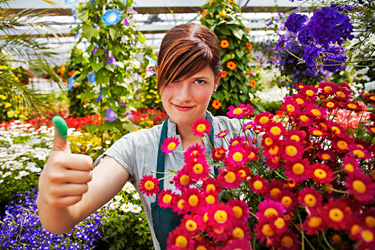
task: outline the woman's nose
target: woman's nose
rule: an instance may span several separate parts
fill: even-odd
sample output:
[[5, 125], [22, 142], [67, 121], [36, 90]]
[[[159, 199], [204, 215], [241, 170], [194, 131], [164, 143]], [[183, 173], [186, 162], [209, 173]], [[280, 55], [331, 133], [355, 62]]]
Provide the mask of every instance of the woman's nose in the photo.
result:
[[176, 92], [176, 94], [179, 100], [182, 101], [187, 101], [191, 100], [192, 96], [192, 94], [191, 85], [187, 82], [181, 82], [180, 87]]

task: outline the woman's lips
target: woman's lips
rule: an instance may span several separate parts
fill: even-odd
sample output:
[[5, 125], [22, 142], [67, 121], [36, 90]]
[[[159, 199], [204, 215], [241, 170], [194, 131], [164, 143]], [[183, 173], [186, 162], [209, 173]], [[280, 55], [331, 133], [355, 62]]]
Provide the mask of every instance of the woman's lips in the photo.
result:
[[177, 110], [182, 111], [188, 111], [192, 109], [194, 107], [185, 106], [181, 106], [173, 104], [173, 105]]

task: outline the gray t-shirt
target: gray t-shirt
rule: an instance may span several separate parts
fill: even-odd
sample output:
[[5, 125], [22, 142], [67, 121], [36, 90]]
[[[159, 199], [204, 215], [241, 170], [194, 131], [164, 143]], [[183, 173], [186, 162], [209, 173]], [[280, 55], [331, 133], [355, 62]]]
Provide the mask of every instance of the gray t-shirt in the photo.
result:
[[[141, 178], [145, 175], [151, 175], [156, 176], [158, 147], [161, 133], [162, 125], [157, 125], [149, 129], [143, 129], [127, 134], [117, 141], [102, 155], [96, 161], [94, 165], [95, 167], [105, 155], [112, 157], [125, 168], [134, 179], [133, 184], [140, 195], [151, 232], [155, 249], [158, 250], [160, 249], [158, 241], [155, 236], [151, 212], [151, 203], [156, 200], [156, 195], [152, 196], [147, 196], [139, 192], [139, 183]], [[184, 160], [182, 144], [179, 144], [175, 151], [165, 156], [165, 172], [164, 176], [168, 176], [164, 180], [164, 189], [170, 189], [174, 192], [179, 193], [170, 182], [174, 175], [169, 173], [168, 168], [176, 172], [184, 166]], [[211, 119], [215, 135], [224, 130], [229, 130], [230, 134], [226, 136], [228, 142], [235, 135], [232, 132], [240, 133], [241, 127], [240, 123], [238, 119], [229, 119], [228, 117], [220, 116], [215, 117], [209, 112], [207, 112]], [[181, 137], [177, 134], [176, 125], [168, 120], [167, 138], [172, 136], [177, 138], [181, 141]], [[216, 148], [222, 146], [226, 149], [228, 148], [227, 143], [221, 138], [217, 138], [214, 143]], [[204, 135], [203, 140], [207, 155], [211, 156], [212, 148]], [[213, 166], [211, 170], [213, 173]]]

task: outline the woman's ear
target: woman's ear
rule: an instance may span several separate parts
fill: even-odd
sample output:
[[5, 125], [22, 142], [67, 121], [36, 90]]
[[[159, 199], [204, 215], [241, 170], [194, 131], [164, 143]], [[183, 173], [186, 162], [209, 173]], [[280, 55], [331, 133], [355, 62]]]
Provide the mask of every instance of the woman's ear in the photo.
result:
[[155, 71], [157, 77], [158, 75], [158, 66], [156, 62], [155, 67]]
[[217, 89], [222, 75], [222, 70], [220, 70], [216, 78], [215, 79], [214, 88], [215, 93]]

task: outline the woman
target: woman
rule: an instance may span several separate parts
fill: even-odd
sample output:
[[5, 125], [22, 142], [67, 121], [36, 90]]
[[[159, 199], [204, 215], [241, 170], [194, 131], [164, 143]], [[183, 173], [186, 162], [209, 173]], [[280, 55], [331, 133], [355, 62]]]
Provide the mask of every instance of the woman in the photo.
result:
[[[66, 233], [78, 223], [105, 204], [118, 193], [127, 181], [131, 181], [138, 190], [140, 179], [145, 175], [156, 174], [155, 169], [171, 169], [176, 171], [182, 168], [184, 164], [183, 154], [176, 152], [166, 155], [160, 152], [160, 145], [166, 137], [173, 136], [179, 138], [181, 143], [176, 151], [182, 151], [193, 145], [198, 144], [206, 148], [206, 154], [210, 155], [212, 150], [210, 143], [214, 143], [216, 147], [222, 145], [227, 146], [222, 140], [213, 140], [213, 131], [219, 132], [223, 130], [239, 131], [240, 125], [237, 120], [231, 120], [225, 117], [214, 117], [206, 111], [212, 95], [218, 87], [221, 73], [220, 69], [221, 63], [219, 42], [214, 34], [207, 27], [196, 24], [185, 24], [174, 27], [166, 35], [161, 44], [156, 71], [158, 78], [158, 88], [165, 109], [169, 116], [163, 125], [157, 125], [150, 129], [144, 129], [126, 135], [115, 143], [107, 152], [96, 160], [94, 171], [91, 158], [85, 155], [71, 154], [68, 143], [64, 137], [56, 133], [54, 144], [45, 168], [42, 173], [39, 182], [38, 207], [40, 220], [45, 228], [51, 232], [57, 234]], [[149, 197], [140, 193], [142, 202], [150, 227], [155, 249], [165, 249], [168, 234], [179, 222], [179, 218], [157, 206], [156, 196]], [[200, 118], [208, 118], [212, 124], [211, 138], [209, 143], [204, 137], [194, 135], [191, 129], [192, 122]], [[174, 176], [166, 176], [163, 188], [175, 190], [174, 186], [169, 182]], [[165, 221], [169, 220], [170, 225]], [[168, 224], [167, 228], [163, 227]]]

